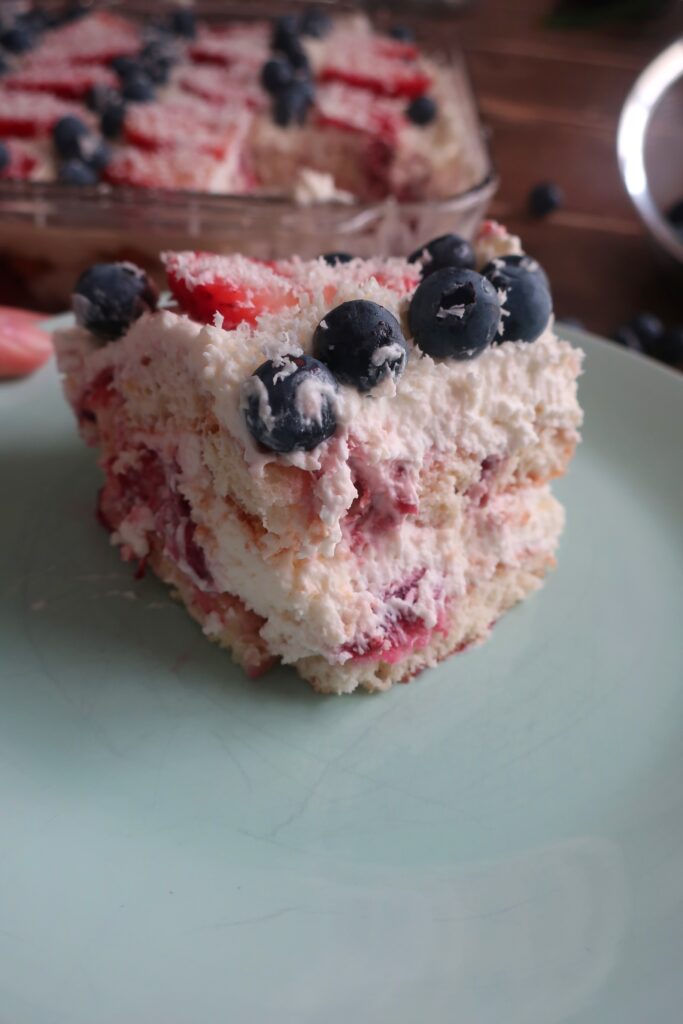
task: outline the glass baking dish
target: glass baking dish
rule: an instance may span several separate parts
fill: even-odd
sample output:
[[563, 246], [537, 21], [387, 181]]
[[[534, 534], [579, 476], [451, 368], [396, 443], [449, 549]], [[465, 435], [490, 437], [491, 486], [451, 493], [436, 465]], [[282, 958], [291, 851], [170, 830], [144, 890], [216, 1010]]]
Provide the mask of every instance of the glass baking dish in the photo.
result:
[[[401, 202], [393, 198], [372, 202], [297, 204], [290, 198], [272, 195], [235, 195], [106, 185], [70, 186], [52, 182], [0, 181], [0, 276], [4, 281], [0, 300], [20, 302], [47, 310], [65, 307], [79, 271], [93, 262], [128, 258], [158, 273], [158, 253], [166, 249], [203, 249], [221, 252], [239, 251], [258, 258], [272, 259], [297, 253], [306, 258], [330, 251], [347, 251], [357, 255], [405, 255], [426, 240], [451, 230], [470, 238], [484, 216], [497, 182], [462, 53], [452, 50], [437, 59], [447, 60], [466, 130], [466, 137], [481, 171], [477, 181], [463, 192], [441, 199]], [[260, 17], [302, 6], [295, 3], [271, 4], [255, 0], [248, 8], [233, 3], [205, 2], [194, 5], [198, 16], [214, 22]], [[106, 9], [138, 17], [162, 16], [176, 5], [109, 2]], [[329, 4], [335, 9], [348, 10], [349, 4]]]

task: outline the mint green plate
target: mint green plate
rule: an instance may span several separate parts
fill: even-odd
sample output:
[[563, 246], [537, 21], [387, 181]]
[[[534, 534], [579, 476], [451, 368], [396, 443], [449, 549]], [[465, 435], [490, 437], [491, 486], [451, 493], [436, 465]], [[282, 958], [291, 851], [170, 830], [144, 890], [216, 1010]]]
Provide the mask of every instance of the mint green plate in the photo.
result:
[[284, 669], [250, 683], [151, 578], [136, 584], [94, 519], [98, 475], [93, 456], [78, 440], [51, 366], [23, 383], [0, 386], [0, 1020], [9, 1024], [551, 1024], [678, 1024], [683, 1012], [683, 378], [592, 338], [573, 335], [588, 351], [581, 396], [586, 412], [585, 440], [568, 477], [557, 488], [569, 511], [558, 569], [543, 591], [500, 621], [488, 643], [385, 695], [322, 699]]

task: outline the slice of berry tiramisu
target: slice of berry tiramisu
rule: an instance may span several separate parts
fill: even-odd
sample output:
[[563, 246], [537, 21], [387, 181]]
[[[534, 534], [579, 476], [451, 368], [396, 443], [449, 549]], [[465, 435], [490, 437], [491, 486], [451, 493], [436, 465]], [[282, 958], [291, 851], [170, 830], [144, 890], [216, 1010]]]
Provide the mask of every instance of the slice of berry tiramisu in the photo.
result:
[[175, 305], [161, 310], [146, 276], [130, 263], [94, 265], [80, 277], [73, 298], [78, 326], [58, 333], [55, 342], [66, 393], [86, 442], [98, 447], [105, 478], [98, 514], [126, 559], [149, 568], [174, 588], [208, 636], [229, 648], [248, 673], [256, 675], [278, 661], [293, 665], [317, 689], [333, 693], [385, 689], [484, 637], [500, 614], [538, 587], [553, 560], [563, 522], [562, 508], [550, 493], [549, 482], [564, 472], [577, 444], [581, 415], [576, 393], [581, 354], [554, 334], [549, 284], [541, 267], [500, 226], [488, 221], [473, 246], [452, 234], [435, 240], [406, 259], [362, 260], [338, 252], [307, 263], [296, 258], [271, 264], [204, 253], [166, 253], [164, 260]]

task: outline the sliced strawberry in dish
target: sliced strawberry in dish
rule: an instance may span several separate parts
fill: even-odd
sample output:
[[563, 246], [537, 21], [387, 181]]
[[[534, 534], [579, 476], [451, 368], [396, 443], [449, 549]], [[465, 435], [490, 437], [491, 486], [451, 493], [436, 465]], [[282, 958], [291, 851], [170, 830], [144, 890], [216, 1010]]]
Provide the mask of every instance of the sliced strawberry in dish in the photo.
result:
[[408, 99], [423, 95], [431, 85], [431, 78], [417, 63], [385, 56], [373, 41], [357, 40], [352, 37], [329, 51], [319, 73], [320, 81], [339, 81], [368, 90], [379, 95], [401, 97]]
[[269, 58], [269, 26], [261, 24], [254, 25], [237, 25], [231, 28], [219, 29], [200, 26], [196, 39], [189, 49], [190, 58], [197, 62], [231, 66], [240, 64], [258, 68]]
[[117, 56], [132, 55], [138, 52], [142, 44], [141, 30], [133, 23], [115, 13], [104, 11], [96, 11], [87, 16], [56, 29], [47, 34], [42, 44], [33, 52], [32, 61], [41, 60], [69, 60], [79, 64], [106, 64]]
[[316, 95], [315, 117], [317, 124], [364, 134], [382, 139], [388, 142], [393, 142], [405, 123], [404, 104], [401, 100], [371, 95], [365, 90], [339, 82], [332, 82], [319, 88]]
[[72, 114], [90, 124], [94, 123], [91, 115], [80, 105], [66, 101], [46, 93], [15, 91], [6, 91], [0, 88], [0, 137], [10, 136], [23, 137], [40, 137], [48, 135], [56, 121], [64, 116]]
[[91, 87], [95, 85], [117, 86], [118, 82], [116, 75], [109, 69], [98, 65], [78, 67], [64, 61], [39, 63], [35, 62], [4, 77], [3, 86], [7, 89], [28, 92], [46, 92], [67, 100], [83, 98]]
[[240, 109], [246, 106], [252, 109], [264, 109], [268, 102], [267, 95], [257, 82], [254, 66], [247, 64], [238, 64], [228, 68], [216, 65], [192, 66], [177, 73], [175, 83], [182, 91], [200, 98], [209, 104], [229, 109]]
[[8, 378], [22, 376], [32, 372], [44, 364], [53, 352], [50, 336], [38, 326], [44, 317], [40, 314], [8, 307], [0, 307], [0, 378]]
[[170, 289], [183, 311], [200, 322], [213, 323], [216, 313], [223, 317], [223, 327], [230, 330], [243, 321], [253, 325], [262, 314], [278, 312], [297, 305], [298, 297], [294, 283], [278, 274], [264, 263], [241, 256], [225, 256], [202, 252], [175, 252], [162, 254]]
[[172, 148], [186, 148], [220, 157], [224, 156], [234, 145], [238, 144], [248, 126], [249, 116], [245, 111], [236, 112], [232, 117], [228, 112], [219, 112], [202, 102], [189, 100], [163, 103], [131, 104], [125, 119], [124, 134], [127, 141], [144, 149], [161, 150]]

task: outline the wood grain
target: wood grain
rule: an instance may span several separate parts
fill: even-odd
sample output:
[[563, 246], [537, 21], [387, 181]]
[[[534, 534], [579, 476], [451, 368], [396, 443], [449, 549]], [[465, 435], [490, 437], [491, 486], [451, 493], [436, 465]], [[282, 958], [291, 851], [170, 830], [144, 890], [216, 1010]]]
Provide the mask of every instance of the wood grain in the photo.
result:
[[[603, 26], [589, 30], [550, 29], [546, 20], [554, 5], [547, 0], [476, 0], [458, 16], [433, 22], [424, 32], [433, 44], [458, 43], [465, 49], [483, 117], [491, 132], [493, 153], [502, 183], [491, 211], [523, 237], [527, 249], [545, 265], [553, 284], [558, 315], [577, 317], [590, 329], [607, 335], [641, 308], [650, 309], [671, 325], [683, 322], [683, 279], [666, 273], [648, 239], [620, 181], [615, 150], [616, 128], [621, 107], [639, 72], [656, 54], [683, 31], [683, 4], [675, 1], [661, 17], [639, 24]], [[666, 102], [651, 135], [648, 160], [658, 196], [666, 203], [683, 194], [683, 90]], [[567, 195], [565, 208], [538, 222], [526, 212], [527, 193], [535, 183], [546, 180], [557, 182]]]

